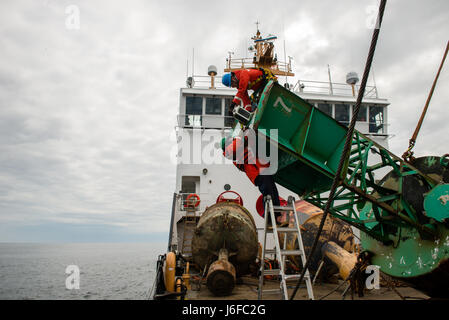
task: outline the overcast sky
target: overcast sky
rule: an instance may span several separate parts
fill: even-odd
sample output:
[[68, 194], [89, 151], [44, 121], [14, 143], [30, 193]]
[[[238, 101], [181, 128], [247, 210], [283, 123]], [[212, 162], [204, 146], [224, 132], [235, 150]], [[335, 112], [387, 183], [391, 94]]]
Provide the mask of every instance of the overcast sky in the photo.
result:
[[[195, 74], [206, 74], [208, 65], [217, 65], [221, 76], [228, 50], [235, 52], [235, 56], [245, 56], [258, 20], [262, 34], [277, 34], [277, 52], [282, 58], [284, 39], [288, 55], [293, 57], [294, 79], [327, 80], [327, 64], [331, 66], [333, 82], [344, 82], [346, 73], [353, 70], [362, 75], [372, 34], [373, 10], [379, 5], [376, 0], [276, 1], [159, 1], [1, 0], [0, 8], [0, 241], [166, 241], [172, 196], [175, 185], [175, 165], [169, 162], [179, 98], [179, 88], [185, 84], [188, 60], [191, 69], [193, 47], [195, 51]], [[389, 0], [372, 68], [380, 95], [391, 102], [389, 109], [390, 150], [399, 156], [405, 151], [427, 97], [449, 37], [449, 1]], [[440, 155], [449, 152], [448, 133], [449, 72], [447, 64], [443, 69], [415, 148], [416, 155]]]

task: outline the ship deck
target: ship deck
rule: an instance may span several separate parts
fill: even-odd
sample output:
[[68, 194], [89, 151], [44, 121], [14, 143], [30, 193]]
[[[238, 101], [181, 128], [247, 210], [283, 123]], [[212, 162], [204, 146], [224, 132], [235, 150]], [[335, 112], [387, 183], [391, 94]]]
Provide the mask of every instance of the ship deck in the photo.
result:
[[[187, 300], [258, 300], [257, 287], [258, 289], [258, 278], [249, 277], [242, 277], [235, 286], [230, 296], [220, 297], [214, 296], [203, 282], [200, 286], [193, 284], [191, 290], [188, 290], [186, 297]], [[410, 287], [402, 285], [394, 287], [394, 290], [381, 284], [380, 289], [365, 290], [363, 298], [356, 294], [352, 297], [349, 289], [345, 297], [346, 300], [405, 300], [421, 300], [430, 299], [426, 295]], [[319, 300], [323, 298], [326, 300], [342, 300], [342, 296], [346, 288], [346, 284], [342, 285], [336, 290], [335, 289], [341, 284], [342, 280], [337, 283], [316, 283], [313, 287], [315, 300]], [[264, 290], [279, 289], [279, 281], [275, 280], [265, 280]], [[307, 291], [305, 287], [300, 287], [296, 295], [295, 300], [308, 300]], [[281, 300], [280, 293], [264, 293], [261, 300]], [[296, 284], [293, 282], [288, 285], [289, 296], [291, 295]], [[329, 295], [330, 291], [334, 291]]]

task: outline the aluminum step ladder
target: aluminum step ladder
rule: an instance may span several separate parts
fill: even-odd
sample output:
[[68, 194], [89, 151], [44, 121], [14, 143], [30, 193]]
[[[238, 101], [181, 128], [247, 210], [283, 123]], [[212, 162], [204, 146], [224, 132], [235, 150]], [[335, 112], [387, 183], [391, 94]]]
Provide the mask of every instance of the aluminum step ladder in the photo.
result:
[[[270, 196], [268, 196], [265, 205], [265, 212], [269, 212], [272, 223], [272, 227], [267, 226], [269, 218], [265, 217], [265, 223], [263, 240], [261, 264], [260, 270], [258, 292], [258, 299], [261, 300], [263, 293], [281, 293], [284, 300], [288, 300], [287, 281], [290, 280], [297, 280], [300, 278], [300, 274], [285, 274], [285, 260], [286, 256], [293, 256], [297, 255], [301, 257], [302, 264], [305, 265], [306, 261], [306, 256], [302, 239], [299, 222], [295, 206], [295, 201], [293, 197], [289, 197], [287, 206], [273, 206], [273, 204]], [[286, 250], [286, 237], [285, 235], [283, 248], [281, 249], [278, 232], [291, 233], [296, 233], [299, 246], [298, 250]], [[287, 212], [290, 218], [290, 212], [293, 212], [295, 227], [279, 227], [276, 225], [275, 212]], [[270, 290], [263, 290], [264, 278], [267, 275], [276, 275], [280, 277], [280, 289]], [[265, 270], [265, 258], [267, 254], [272, 254], [275, 253], [279, 263], [279, 269], [275, 269]], [[307, 269], [303, 279], [306, 283], [308, 295], [310, 300], [314, 300], [312, 284], [309, 272]], [[266, 248], [267, 238], [267, 233], [272, 233], [275, 241], [275, 248], [270, 250]]]

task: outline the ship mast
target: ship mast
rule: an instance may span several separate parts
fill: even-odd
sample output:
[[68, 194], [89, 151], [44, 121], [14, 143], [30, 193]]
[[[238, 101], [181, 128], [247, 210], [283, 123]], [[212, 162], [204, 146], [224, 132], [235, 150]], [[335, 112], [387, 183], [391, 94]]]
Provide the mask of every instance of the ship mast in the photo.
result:
[[291, 59], [288, 63], [284, 62], [278, 61], [277, 56], [274, 52], [274, 46], [273, 42], [278, 38], [272, 34], [264, 38], [262, 37], [258, 27], [259, 22], [256, 22], [257, 28], [256, 35], [251, 38], [254, 42], [254, 46], [250, 46], [249, 50], [254, 53], [253, 58], [247, 58], [233, 59], [230, 53], [226, 61], [226, 65], [225, 72], [232, 72], [238, 70], [250, 68], [262, 68], [270, 70], [274, 75], [281, 76], [294, 76], [291, 67]]

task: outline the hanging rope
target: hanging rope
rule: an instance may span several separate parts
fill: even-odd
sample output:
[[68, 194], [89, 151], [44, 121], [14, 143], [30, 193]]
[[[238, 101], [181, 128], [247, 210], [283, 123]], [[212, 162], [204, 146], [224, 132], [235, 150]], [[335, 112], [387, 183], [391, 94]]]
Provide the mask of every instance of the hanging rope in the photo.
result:
[[412, 137], [409, 141], [409, 146], [402, 156], [403, 159], [408, 162], [412, 162], [414, 158], [413, 155], [412, 149], [414, 148], [418, 134], [422, 125], [425, 116], [436, 85], [438, 79], [447, 55], [449, 47], [449, 41], [448, 41], [443, 58], [440, 65], [432, 86], [430, 91], [426, 102], [422, 113], [414, 132], [413, 136]]
[[320, 236], [331, 205], [333, 201], [337, 187], [340, 185], [343, 166], [347, 159], [351, 147], [355, 124], [361, 105], [362, 100], [364, 96], [366, 85], [374, 54], [380, 29], [386, 4], [386, 0], [381, 0], [378, 14], [376, 27], [374, 30], [370, 47], [361, 84], [352, 118], [346, 135], [346, 139], [343, 151], [339, 163], [338, 167], [330, 192], [329, 197], [325, 206], [323, 217], [322, 217], [318, 231], [305, 265], [301, 273], [300, 277], [292, 294], [289, 300], [293, 300], [300, 285], [309, 266], [316, 248]]

